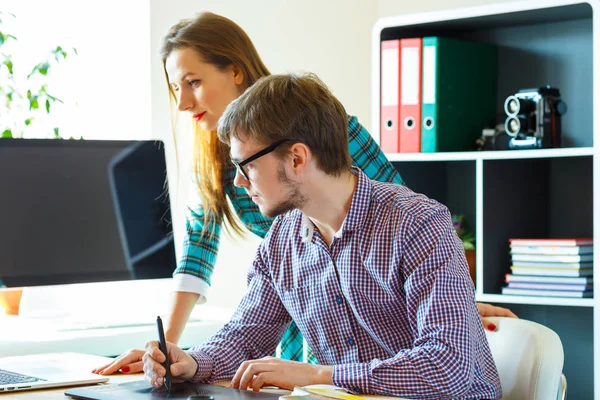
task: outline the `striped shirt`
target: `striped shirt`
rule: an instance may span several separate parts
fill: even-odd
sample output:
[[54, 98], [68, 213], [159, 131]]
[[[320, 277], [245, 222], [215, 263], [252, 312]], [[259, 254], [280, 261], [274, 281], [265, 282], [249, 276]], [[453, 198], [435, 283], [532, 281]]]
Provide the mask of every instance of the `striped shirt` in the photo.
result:
[[[186, 220], [186, 233], [183, 243], [183, 253], [177, 268], [174, 272], [174, 291], [192, 292], [200, 294], [200, 303], [205, 302], [217, 257], [221, 232], [221, 224], [213, 224], [210, 228], [208, 234], [202, 235], [204, 227], [204, 212], [201, 206], [188, 209], [188, 214]], [[357, 118], [348, 116], [348, 131], [349, 149], [354, 165], [363, 170], [369, 178], [384, 182], [402, 183], [401, 177], [389, 161], [366, 129], [358, 122]], [[225, 176], [225, 191], [241, 221], [251, 232], [264, 239], [274, 219], [263, 216], [256, 205], [251, 200], [243, 188], [238, 188], [233, 185], [236, 170], [234, 164], [229, 164]]]
[[297, 324], [320, 364], [333, 366], [333, 384], [356, 392], [414, 398], [496, 399], [501, 397], [500, 382], [476, 306], [473, 285], [469, 275], [462, 245], [455, 232], [448, 209], [439, 203], [399, 185], [373, 181], [356, 168], [359, 180], [342, 227], [328, 247], [316, 227], [310, 240], [302, 241], [303, 224], [313, 224], [297, 209], [276, 218], [268, 234], [258, 250], [248, 277], [248, 290], [230, 322], [205, 343], [188, 351], [198, 363], [198, 372], [191, 380], [209, 382], [231, 379], [241, 362], [271, 355], [291, 320]]

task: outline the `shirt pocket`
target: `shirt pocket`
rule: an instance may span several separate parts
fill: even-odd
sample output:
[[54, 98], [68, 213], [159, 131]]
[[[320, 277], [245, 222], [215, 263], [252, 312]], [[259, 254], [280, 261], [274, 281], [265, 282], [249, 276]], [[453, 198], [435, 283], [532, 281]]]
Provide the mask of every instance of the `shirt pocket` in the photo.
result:
[[285, 307], [298, 326], [313, 313], [318, 311], [318, 298], [320, 298], [320, 285], [311, 284], [298, 287], [292, 287], [287, 289], [283, 289], [282, 294], [282, 299]]

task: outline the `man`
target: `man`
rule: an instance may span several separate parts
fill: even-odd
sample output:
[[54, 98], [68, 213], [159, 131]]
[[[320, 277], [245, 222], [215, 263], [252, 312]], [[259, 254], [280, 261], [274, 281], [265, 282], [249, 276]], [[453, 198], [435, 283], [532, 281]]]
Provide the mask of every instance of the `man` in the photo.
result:
[[[245, 189], [265, 216], [278, 216], [257, 252], [248, 276], [248, 290], [231, 321], [204, 344], [185, 352], [169, 344], [172, 376], [185, 380], [211, 382], [233, 378], [231, 387], [260, 389], [264, 384], [289, 388], [320, 383], [341, 386], [353, 392], [424, 398], [488, 399], [501, 397], [500, 383], [479, 316], [461, 242], [457, 239], [447, 207], [399, 185], [371, 181], [358, 169], [351, 167], [346, 131], [347, 117], [344, 108], [316, 76], [276, 75], [262, 78], [229, 106], [219, 122], [218, 137], [230, 145], [232, 162], [238, 167], [234, 184]], [[291, 320], [295, 321], [318, 360], [319, 366], [267, 357], [272, 354]], [[159, 363], [165, 359], [155, 342], [148, 343], [144, 359], [146, 379], [156, 386], [162, 385], [165, 370]]]

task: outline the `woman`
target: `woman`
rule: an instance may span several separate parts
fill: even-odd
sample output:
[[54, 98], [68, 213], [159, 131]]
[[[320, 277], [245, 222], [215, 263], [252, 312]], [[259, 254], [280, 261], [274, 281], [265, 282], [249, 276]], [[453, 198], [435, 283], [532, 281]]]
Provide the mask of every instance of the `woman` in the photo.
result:
[[[235, 218], [236, 214], [249, 230], [261, 237], [265, 236], [273, 219], [262, 216], [257, 207], [248, 197], [244, 189], [234, 187], [235, 166], [230, 163], [228, 148], [218, 140], [216, 133], [217, 123], [226, 106], [257, 80], [270, 73], [261, 60], [253, 44], [245, 32], [230, 19], [206, 12], [191, 20], [184, 20], [173, 26], [163, 41], [161, 55], [170, 93], [179, 110], [195, 119], [195, 142], [193, 159], [202, 206], [189, 212], [183, 257], [174, 275], [176, 286], [166, 332], [166, 341], [177, 343], [195, 303], [204, 301], [217, 255], [222, 223], [227, 222], [237, 234], [244, 231]], [[354, 117], [348, 117], [349, 149], [354, 162], [372, 179], [402, 184], [402, 179], [369, 134]], [[131, 350], [110, 363], [92, 371], [106, 376], [115, 372], [134, 373], [142, 370], [144, 350]], [[282, 358], [302, 360], [302, 338], [293, 324], [282, 341]], [[478, 304], [481, 316], [515, 316], [508, 310], [483, 304]], [[495, 331], [494, 325], [484, 320], [484, 325]], [[308, 362], [316, 362], [309, 355]], [[232, 208], [228, 205], [227, 196], [231, 202]]]

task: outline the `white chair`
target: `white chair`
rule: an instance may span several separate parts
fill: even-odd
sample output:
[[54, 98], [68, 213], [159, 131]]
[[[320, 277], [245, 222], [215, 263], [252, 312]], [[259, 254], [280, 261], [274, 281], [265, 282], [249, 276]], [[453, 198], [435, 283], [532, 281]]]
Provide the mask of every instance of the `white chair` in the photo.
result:
[[489, 319], [493, 320], [497, 327], [497, 331], [493, 332], [486, 330], [486, 334], [494, 360], [498, 370], [503, 393], [503, 399], [528, 400], [544, 400], [553, 399], [562, 400], [566, 398], [566, 379], [562, 372], [564, 358], [563, 347], [559, 337], [554, 331], [540, 324], [527, 320], [511, 318], [494, 317]]

